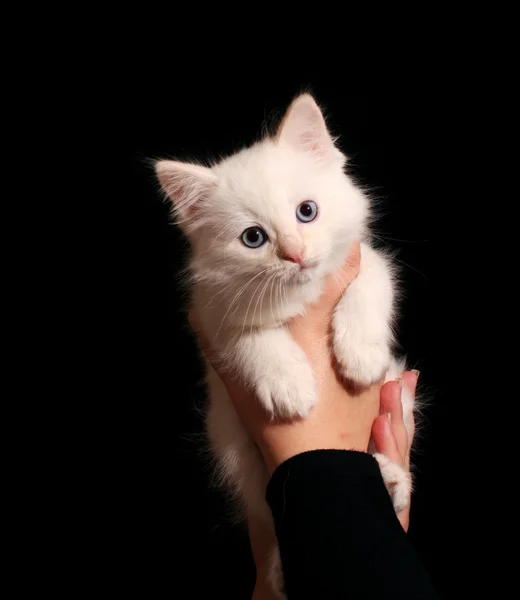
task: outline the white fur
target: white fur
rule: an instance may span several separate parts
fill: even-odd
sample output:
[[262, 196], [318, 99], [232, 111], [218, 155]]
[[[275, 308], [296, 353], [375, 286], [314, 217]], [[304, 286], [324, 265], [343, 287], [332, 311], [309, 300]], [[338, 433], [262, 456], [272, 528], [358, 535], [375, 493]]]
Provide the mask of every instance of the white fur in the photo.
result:
[[[253, 389], [266, 411], [274, 418], [305, 418], [317, 400], [312, 370], [305, 355], [284, 326], [288, 319], [305, 311], [305, 306], [318, 300], [324, 276], [336, 272], [345, 261], [354, 241], [362, 239], [360, 272], [339, 303], [333, 315], [333, 351], [343, 375], [360, 386], [399, 376], [404, 367], [391, 356], [394, 284], [390, 260], [370, 246], [366, 224], [369, 213], [368, 200], [344, 172], [345, 157], [335, 146], [313, 97], [305, 94], [293, 101], [275, 137], [269, 137], [208, 168], [174, 161], [158, 161], [156, 169], [159, 181], [173, 203], [176, 219], [190, 239], [192, 250], [190, 272], [193, 282], [193, 308], [204, 331], [226, 366], [238, 374]], [[208, 365], [209, 405], [207, 416], [207, 430], [223, 484], [234, 491], [245, 512], [273, 529], [270, 512], [264, 498], [268, 477], [257, 449], [245, 431], [218, 376]], [[378, 455], [379, 464], [397, 510], [404, 508], [410, 493], [410, 479], [403, 470]], [[258, 249], [247, 248], [240, 239], [243, 230], [258, 225], [269, 235], [269, 241]], [[298, 222], [296, 208], [306, 200], [314, 200], [319, 206], [318, 218], [309, 223]], [[303, 255], [304, 269], [282, 257], [294, 253]], [[413, 407], [409, 398], [405, 407], [405, 420]]]

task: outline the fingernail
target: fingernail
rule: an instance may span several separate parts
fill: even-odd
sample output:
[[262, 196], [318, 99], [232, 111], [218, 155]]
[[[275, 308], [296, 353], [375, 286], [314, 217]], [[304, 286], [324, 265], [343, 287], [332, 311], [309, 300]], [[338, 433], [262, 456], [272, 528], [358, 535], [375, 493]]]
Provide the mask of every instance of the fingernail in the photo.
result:
[[398, 382], [400, 390], [400, 400], [402, 403], [403, 398], [404, 382], [401, 376], [395, 380]]
[[416, 375], [416, 379], [418, 380], [420, 373], [420, 371], [416, 369], [413, 369], [410, 371]]

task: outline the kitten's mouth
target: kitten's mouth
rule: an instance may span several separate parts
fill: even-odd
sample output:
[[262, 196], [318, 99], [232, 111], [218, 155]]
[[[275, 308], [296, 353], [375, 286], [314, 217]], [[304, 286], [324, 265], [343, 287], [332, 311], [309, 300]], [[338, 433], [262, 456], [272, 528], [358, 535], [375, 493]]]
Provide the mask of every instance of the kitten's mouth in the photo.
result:
[[309, 282], [313, 277], [317, 263], [309, 263], [300, 266], [298, 269], [291, 271], [288, 275], [289, 282], [301, 284]]

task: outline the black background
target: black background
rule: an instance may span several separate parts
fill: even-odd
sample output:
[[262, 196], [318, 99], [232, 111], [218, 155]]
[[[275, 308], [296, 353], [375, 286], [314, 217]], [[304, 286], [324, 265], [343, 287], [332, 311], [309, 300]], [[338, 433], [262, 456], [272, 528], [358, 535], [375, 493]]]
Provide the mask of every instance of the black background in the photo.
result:
[[397, 93], [385, 88], [358, 95], [335, 75], [287, 74], [277, 79], [265, 73], [248, 78], [222, 74], [201, 78], [177, 73], [174, 81], [158, 80], [155, 74], [136, 78], [127, 99], [125, 161], [131, 172], [123, 211], [133, 217], [124, 232], [129, 241], [118, 249], [124, 279], [124, 338], [127, 342], [125, 373], [129, 393], [121, 400], [118, 427], [121, 448], [116, 470], [123, 466], [126, 500], [114, 508], [114, 515], [131, 506], [128, 529], [123, 535], [140, 560], [123, 576], [150, 591], [165, 584], [184, 591], [179, 597], [248, 598], [254, 582], [254, 570], [245, 531], [229, 523], [225, 500], [209, 484], [210, 474], [204, 452], [201, 410], [204, 404], [200, 363], [185, 317], [185, 295], [176, 277], [186, 258], [186, 242], [168, 219], [168, 207], [162, 200], [148, 160], [156, 158], [191, 158], [225, 155], [259, 138], [264, 120], [283, 112], [298, 91], [309, 88], [324, 108], [331, 132], [341, 135], [339, 145], [348, 156], [352, 175], [375, 191], [384, 210], [375, 228], [381, 242], [398, 251], [405, 291], [398, 337], [413, 366], [421, 370], [420, 384], [429, 401], [415, 457], [416, 481], [409, 535], [442, 598], [457, 598], [475, 577], [470, 557], [474, 545], [470, 532], [478, 494], [470, 487], [459, 457], [470, 440], [466, 414], [481, 412], [481, 393], [462, 379], [470, 352], [475, 350], [474, 315], [481, 309], [476, 305], [473, 274], [475, 268], [468, 217], [476, 200], [467, 187], [465, 160], [473, 142], [464, 136], [465, 101], [442, 89]]

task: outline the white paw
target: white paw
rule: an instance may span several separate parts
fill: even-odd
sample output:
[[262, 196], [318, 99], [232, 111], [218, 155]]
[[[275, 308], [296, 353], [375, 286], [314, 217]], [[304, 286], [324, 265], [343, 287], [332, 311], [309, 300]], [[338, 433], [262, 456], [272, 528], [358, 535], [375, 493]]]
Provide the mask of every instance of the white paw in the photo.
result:
[[390, 461], [387, 457], [379, 453], [374, 455], [379, 464], [384, 482], [391, 497], [394, 508], [397, 514], [406, 508], [409, 504], [411, 492], [411, 479], [409, 474], [400, 466]]
[[388, 344], [384, 341], [371, 341], [361, 336], [335, 327], [333, 338], [333, 351], [343, 377], [362, 387], [366, 387], [381, 380], [389, 367], [391, 356]]
[[284, 419], [303, 418], [307, 417], [310, 411], [315, 405], [317, 400], [316, 386], [310, 365], [303, 363], [300, 369], [293, 366], [290, 372], [281, 366], [278, 372], [260, 379], [255, 386], [255, 391], [259, 400], [267, 411], [272, 417]]

